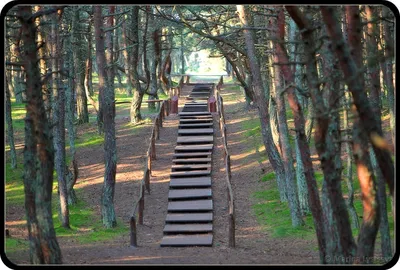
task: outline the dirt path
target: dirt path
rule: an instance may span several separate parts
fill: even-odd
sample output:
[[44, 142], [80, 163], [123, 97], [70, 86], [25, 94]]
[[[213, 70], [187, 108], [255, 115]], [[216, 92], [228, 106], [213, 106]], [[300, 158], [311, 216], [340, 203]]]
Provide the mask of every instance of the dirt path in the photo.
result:
[[[223, 165], [223, 150], [217, 115], [214, 115], [214, 125], [215, 135], [212, 170], [212, 187], [214, 206], [214, 238], [212, 247], [160, 247], [167, 209], [170, 168], [172, 164], [172, 156], [176, 143], [178, 119], [177, 115], [171, 115], [165, 119], [163, 126], [160, 130], [160, 138], [156, 143], [157, 160], [152, 164], [151, 193], [145, 195], [144, 225], [138, 225], [138, 248], [129, 247], [129, 234], [109, 240], [85, 245], [76, 244], [73, 239], [59, 240], [65, 264], [93, 264], [97, 265], [112, 264], [227, 264], [238, 265], [267, 264], [289, 264], [318, 263], [318, 252], [312, 250], [313, 242], [304, 240], [282, 239], [274, 239], [262, 230], [252, 209], [253, 200], [250, 195], [255, 191], [268, 188], [268, 184], [260, 182], [261, 168], [257, 160], [259, 154], [250, 152], [247, 140], [244, 136], [240, 122], [255, 116], [255, 111], [244, 111], [244, 100], [224, 103], [226, 115], [228, 146], [231, 155], [232, 177], [236, 211], [236, 248], [228, 247], [228, 213], [225, 172]], [[143, 173], [144, 156], [148, 147], [148, 140], [151, 130], [151, 124], [133, 134], [124, 129], [127, 120], [122, 117], [117, 120], [117, 135], [118, 161], [115, 200], [116, 213], [125, 225], [129, 223], [133, 203], [139, 190], [138, 185]], [[99, 204], [104, 171], [102, 147], [97, 147], [78, 152], [79, 166], [82, 173], [77, 185], [82, 187], [86, 202], [100, 214]], [[28, 263], [27, 252], [13, 254], [13, 261], [20, 263]], [[222, 96], [229, 96], [232, 92], [222, 90]], [[265, 162], [267, 172], [271, 170]], [[183, 98], [178, 103], [183, 106]]]

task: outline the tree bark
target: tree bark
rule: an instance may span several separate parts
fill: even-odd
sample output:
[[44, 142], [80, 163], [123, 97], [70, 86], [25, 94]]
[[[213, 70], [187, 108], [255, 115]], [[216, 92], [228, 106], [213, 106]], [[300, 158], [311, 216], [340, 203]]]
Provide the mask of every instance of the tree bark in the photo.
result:
[[389, 187], [390, 193], [393, 197], [394, 187], [394, 165], [390, 153], [387, 149], [382, 147], [382, 143], [387, 144], [383, 136], [382, 130], [375, 114], [371, 113], [373, 110], [367, 96], [361, 83], [362, 78], [358, 74], [363, 74], [357, 67], [355, 62], [351, 56], [347, 45], [343, 39], [343, 36], [340, 27], [338, 23], [335, 9], [332, 7], [321, 7], [322, 17], [327, 27], [328, 33], [332, 42], [332, 48], [339, 60], [340, 66], [342, 70], [349, 89], [351, 93], [360, 118], [360, 122], [367, 133], [369, 140], [372, 144], [376, 155], [378, 163], [384, 176], [386, 182]]
[[269, 90], [269, 86], [265, 86], [266, 90], [264, 88], [260, 72], [260, 69], [254, 46], [254, 40], [251, 32], [247, 29], [248, 23], [247, 16], [243, 5], [237, 5], [238, 14], [242, 25], [245, 38], [246, 48], [247, 54], [252, 75], [254, 92], [253, 93], [258, 109], [260, 119], [262, 136], [264, 145], [270, 162], [274, 170], [276, 177], [278, 177], [278, 181], [285, 181], [285, 173], [282, 160], [273, 141], [270, 124], [270, 115], [268, 114]]
[[[112, 82], [113, 78], [113, 69], [111, 68], [112, 58], [112, 42], [110, 39], [110, 33], [104, 33], [104, 28], [112, 27], [113, 16], [107, 18], [108, 21], [106, 25], [103, 24], [102, 6], [93, 6], [94, 22], [96, 31], [95, 37], [96, 43], [96, 49], [97, 63], [99, 74], [99, 91], [103, 91], [104, 95], [101, 101], [103, 110], [104, 134], [104, 151], [105, 169], [104, 182], [101, 199], [101, 209], [103, 225], [107, 228], [111, 228], [117, 226], [114, 204], [116, 165], [117, 158], [116, 153], [115, 126], [114, 118], [115, 116], [115, 104], [114, 102], [115, 96]], [[106, 38], [107, 46], [107, 50], [105, 53], [105, 40]], [[112, 13], [113, 5], [110, 8], [110, 13]], [[96, 29], [97, 25], [100, 29]]]
[[21, 23], [23, 47], [22, 48], [22, 59], [24, 68], [27, 74], [26, 81], [26, 95], [27, 99], [26, 110], [27, 110], [25, 132], [24, 167], [25, 167], [24, 176], [25, 203], [27, 214], [27, 221], [30, 243], [30, 255], [31, 263], [38, 264], [57, 264], [62, 263], [61, 251], [56, 238], [52, 217], [52, 211], [51, 207], [53, 176], [54, 162], [54, 151], [50, 126], [46, 114], [43, 102], [39, 70], [37, 66], [38, 61], [37, 56], [37, 48], [35, 40], [36, 36], [36, 28], [32, 18], [31, 6], [18, 6], [18, 17]]
[[7, 135], [8, 143], [10, 147], [10, 154], [11, 168], [13, 169], [17, 168], [17, 157], [15, 148], [14, 137], [13, 125], [12, 122], [11, 107], [10, 92], [8, 80], [6, 77], [6, 85], [5, 89], [6, 93], [6, 103], [5, 110], [6, 116], [5, 118], [7, 126]]
[[59, 215], [61, 223], [64, 228], [70, 228], [69, 220], [68, 197], [66, 179], [65, 160], [66, 156], [65, 147], [65, 89], [61, 85], [61, 78], [59, 72], [62, 66], [61, 63], [61, 41], [60, 41], [58, 25], [60, 25], [61, 17], [54, 13], [49, 16], [52, 25], [51, 26], [51, 35], [52, 39], [47, 41], [52, 43], [51, 44], [52, 51], [51, 52], [53, 59], [51, 59], [51, 66], [54, 73], [52, 75], [52, 108], [53, 136], [53, 140], [55, 152], [55, 167], [57, 174], [60, 210]]

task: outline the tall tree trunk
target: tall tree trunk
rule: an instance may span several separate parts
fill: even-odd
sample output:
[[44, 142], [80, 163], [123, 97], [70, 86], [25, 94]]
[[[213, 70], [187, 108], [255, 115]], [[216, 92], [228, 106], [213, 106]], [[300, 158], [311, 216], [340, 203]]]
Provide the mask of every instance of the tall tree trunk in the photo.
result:
[[68, 136], [70, 149], [69, 149], [71, 161], [69, 168], [66, 166], [67, 175], [66, 178], [67, 183], [68, 203], [70, 205], [76, 204], [77, 198], [75, 191], [73, 188], [77, 180], [79, 171], [77, 163], [76, 156], [75, 142], [76, 132], [74, 122], [75, 116], [74, 111], [75, 107], [74, 98], [74, 73], [73, 44], [73, 38], [71, 34], [67, 41], [66, 50], [67, 54], [66, 63], [66, 69], [68, 72], [68, 81], [66, 93], [66, 118], [67, 122], [66, 127], [68, 132]]
[[75, 89], [76, 93], [77, 115], [77, 120], [78, 124], [89, 123], [89, 117], [87, 104], [87, 100], [85, 88], [86, 58], [85, 58], [87, 54], [85, 48], [84, 35], [81, 33], [85, 30], [81, 25], [80, 21], [81, 19], [79, 8], [75, 6], [72, 23], [72, 30], [74, 49], [73, 53], [75, 62], [75, 68], [74, 66], [75, 74]]
[[[149, 87], [150, 79], [150, 75], [148, 71], [147, 65], [147, 61], [146, 50], [143, 51], [144, 62], [145, 66], [146, 78], [146, 87], [143, 88], [140, 83], [138, 70], [139, 66], [139, 8], [136, 6], [132, 6], [132, 23], [131, 28], [133, 48], [132, 51], [132, 73], [133, 79], [136, 84], [136, 88], [133, 96], [131, 105], [130, 110], [130, 123], [139, 123], [142, 119], [140, 111], [142, 100], [145, 93]], [[143, 37], [143, 47], [146, 48], [146, 40], [148, 24], [148, 15], [146, 15], [145, 22], [145, 27]]]
[[5, 118], [7, 126], [7, 135], [8, 143], [10, 147], [10, 151], [11, 167], [13, 169], [17, 168], [17, 157], [15, 148], [14, 137], [13, 125], [12, 122], [11, 107], [10, 92], [8, 80], [6, 77], [6, 85], [5, 89], [6, 93], [6, 103], [5, 110], [6, 116]]
[[[104, 151], [105, 169], [104, 182], [101, 199], [101, 209], [103, 225], [107, 228], [115, 227], [117, 224], [114, 206], [115, 181], [117, 156], [116, 151], [115, 126], [114, 117], [115, 119], [115, 109], [113, 81], [114, 75], [112, 65], [113, 58], [112, 51], [112, 40], [111, 33], [109, 32], [104, 33], [104, 28], [111, 28], [113, 24], [113, 16], [107, 17], [107, 24], [103, 24], [102, 6], [93, 6], [94, 20], [95, 27], [100, 26], [100, 30], [95, 33], [97, 64], [99, 72], [99, 90], [103, 91], [104, 95], [102, 101], [104, 128]], [[115, 6], [110, 6], [110, 14], [114, 13]], [[105, 41], [107, 48], [105, 51]]]
[[[92, 76], [93, 61], [92, 60], [92, 31], [93, 19], [89, 18], [87, 34], [87, 38], [88, 42], [87, 45], [87, 53], [85, 69], [85, 87], [86, 95], [89, 101], [90, 101], [89, 97], [91, 97], [94, 93], [93, 89]], [[96, 108], [96, 112], [97, 114], [97, 110]]]
[[105, 35], [104, 30], [103, 19], [102, 15], [101, 6], [93, 6], [93, 13], [96, 15], [93, 18], [94, 32], [96, 51], [96, 61], [98, 70], [99, 84], [98, 107], [97, 122], [99, 135], [104, 132], [104, 108], [103, 110], [104, 104], [104, 91], [107, 86], [106, 79], [107, 75], [105, 70], [106, 66], [105, 52], [104, 41]]
[[343, 36], [339, 25], [337, 19], [335, 8], [331, 7], [321, 7], [322, 16], [327, 27], [328, 33], [332, 42], [332, 48], [339, 60], [340, 66], [343, 72], [345, 79], [348, 83], [348, 87], [351, 93], [360, 118], [360, 122], [367, 133], [369, 141], [372, 143], [377, 159], [379, 165], [384, 176], [386, 184], [389, 186], [390, 194], [393, 195], [394, 189], [394, 165], [390, 153], [387, 148], [381, 146], [383, 145], [387, 145], [386, 141], [383, 137], [383, 133], [376, 115], [372, 113], [373, 111], [370, 103], [361, 82], [362, 78], [358, 74], [356, 63], [351, 56], [347, 45], [343, 39]]
[[[159, 64], [159, 57], [160, 53], [158, 41], [159, 37], [159, 31], [156, 25], [155, 19], [152, 10], [151, 6], [147, 6], [146, 9], [149, 14], [149, 26], [151, 34], [150, 43], [150, 52], [149, 56], [150, 68], [150, 86], [148, 100], [158, 99], [158, 94], [157, 96], [158, 89], [157, 68]], [[149, 101], [148, 105], [149, 111], [155, 111], [156, 109], [155, 103]]]
[[283, 182], [285, 181], [285, 173], [282, 160], [273, 141], [268, 110], [269, 94], [269, 86], [265, 86], [266, 90], [264, 88], [260, 72], [260, 69], [254, 46], [254, 40], [252, 34], [248, 29], [248, 21], [244, 6], [242, 5], [237, 5], [237, 9], [240, 21], [244, 29], [243, 30], [245, 38], [246, 48], [252, 75], [254, 92], [253, 94], [257, 105], [260, 119], [262, 136], [264, 145], [270, 162], [278, 179]]
[[356, 210], [354, 206], [354, 197], [353, 174], [353, 160], [352, 156], [353, 154], [351, 148], [352, 146], [350, 141], [349, 130], [348, 118], [349, 118], [348, 114], [349, 109], [347, 104], [350, 102], [350, 98], [348, 97], [348, 93], [345, 93], [344, 100], [343, 123], [343, 127], [345, 131], [345, 135], [346, 141], [345, 147], [347, 155], [346, 174], [345, 178], [348, 189], [348, 197], [346, 201], [347, 205], [352, 224], [352, 229], [359, 229], [360, 227], [358, 217]]
[[297, 132], [295, 134], [295, 142], [296, 164], [296, 176], [297, 190], [299, 203], [300, 211], [302, 215], [306, 215], [310, 213], [311, 210], [309, 200], [309, 195], [307, 187], [307, 185], [305, 177], [305, 170], [302, 159], [301, 160], [301, 155], [299, 143], [299, 136]]
[[371, 162], [372, 167], [376, 176], [377, 186], [377, 198], [379, 202], [380, 221], [379, 230], [381, 238], [381, 251], [385, 261], [387, 262], [391, 260], [393, 255], [392, 250], [390, 232], [389, 224], [388, 219], [387, 209], [386, 192], [385, 185], [382, 174], [379, 167], [377, 163], [376, 157], [373, 149], [370, 146], [369, 151]]
[[[312, 99], [316, 112], [317, 127], [315, 133], [315, 142], [317, 151], [321, 161], [321, 165], [324, 175], [324, 181], [326, 181], [327, 194], [330, 201], [325, 210], [330, 211], [325, 215], [328, 219], [332, 214], [332, 224], [336, 223], [337, 232], [339, 236], [338, 248], [328, 250], [328, 246], [335, 244], [333, 237], [336, 232], [334, 227], [334, 234], [326, 235], [327, 252], [336, 251], [340, 252], [342, 258], [353, 257], [355, 250], [355, 244], [353, 239], [347, 211], [341, 192], [341, 173], [339, 119], [336, 107], [339, 102], [338, 98], [339, 94], [336, 89], [330, 92], [329, 105], [327, 109], [324, 103], [321, 91], [319, 88], [319, 81], [315, 57], [315, 53], [313, 31], [314, 28], [309, 19], [302, 14], [298, 7], [288, 6], [286, 8], [290, 15], [296, 23], [302, 33], [302, 37], [305, 43], [304, 48], [306, 56], [307, 66], [307, 78]], [[332, 117], [326, 112], [332, 108], [333, 113]]]
[[[393, 81], [393, 67], [394, 45], [393, 36], [390, 27], [390, 23], [387, 21], [383, 21], [383, 34], [385, 45], [384, 49], [385, 63], [383, 71], [384, 77], [384, 83], [387, 89], [387, 96], [389, 107], [390, 121], [390, 125], [393, 145], [395, 150], [395, 117], [395, 89]], [[382, 13], [383, 17], [388, 18], [390, 11], [388, 7], [382, 5]]]
[[127, 94], [128, 96], [132, 96], [132, 92], [134, 83], [131, 72], [131, 64], [132, 66], [131, 60], [130, 53], [129, 55], [130, 49], [129, 50], [128, 47], [130, 43], [128, 43], [127, 34], [127, 21], [123, 22], [122, 27], [121, 40], [123, 48], [125, 48], [122, 52], [124, 67], [126, 78], [126, 84]]
[[25, 203], [27, 214], [27, 221], [30, 243], [30, 253], [31, 263], [57, 264], [62, 263], [61, 251], [56, 238], [52, 217], [52, 211], [51, 207], [53, 176], [54, 162], [54, 151], [50, 126], [46, 114], [43, 102], [40, 75], [37, 65], [38, 61], [37, 56], [37, 48], [35, 40], [36, 36], [36, 28], [34, 23], [30, 6], [18, 6], [18, 18], [21, 22], [23, 47], [22, 48], [22, 59], [24, 68], [27, 74], [26, 79], [26, 92], [27, 102], [26, 106], [27, 114], [25, 119], [26, 127], [25, 125], [24, 174]]
[[62, 67], [61, 62], [61, 41], [60, 41], [58, 25], [60, 25], [61, 17], [54, 13], [50, 15], [51, 27], [51, 41], [49, 38], [48, 42], [51, 42], [51, 54], [53, 58], [51, 61], [51, 66], [54, 73], [52, 75], [52, 108], [53, 136], [53, 140], [55, 152], [55, 167], [57, 174], [58, 186], [58, 190], [60, 206], [59, 211], [61, 224], [65, 228], [70, 228], [69, 221], [68, 196], [67, 189], [65, 163], [66, 159], [65, 144], [65, 88], [61, 86], [60, 68]]
[[304, 225], [301, 215], [300, 211], [296, 186], [294, 182], [295, 177], [293, 164], [294, 162], [293, 160], [289, 137], [289, 132], [287, 124], [286, 115], [286, 108], [284, 98], [284, 96], [280, 94], [279, 90], [282, 84], [280, 79], [276, 80], [281, 77], [280, 69], [276, 64], [275, 69], [275, 81], [278, 82], [276, 92], [277, 92], [276, 99], [278, 115], [278, 119], [280, 140], [282, 148], [282, 160], [284, 165], [285, 173], [285, 179], [287, 195], [288, 200], [291, 214], [292, 222], [292, 226], [295, 227], [302, 225]]

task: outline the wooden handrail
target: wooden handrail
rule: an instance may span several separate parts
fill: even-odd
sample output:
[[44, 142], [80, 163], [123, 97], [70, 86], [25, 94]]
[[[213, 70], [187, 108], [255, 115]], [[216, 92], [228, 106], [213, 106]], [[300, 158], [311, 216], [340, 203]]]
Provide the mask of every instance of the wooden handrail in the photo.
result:
[[228, 219], [229, 226], [228, 230], [229, 230], [229, 247], [235, 247], [235, 220], [234, 201], [233, 190], [231, 184], [231, 173], [230, 156], [228, 150], [228, 146], [226, 132], [225, 116], [224, 115], [223, 99], [220, 94], [219, 91], [223, 82], [222, 75], [216, 87], [214, 87], [214, 94], [216, 98], [217, 104], [217, 108], [219, 115], [219, 123], [222, 137], [223, 141], [223, 153], [225, 164], [226, 177], [227, 185], [227, 189], [229, 220]]

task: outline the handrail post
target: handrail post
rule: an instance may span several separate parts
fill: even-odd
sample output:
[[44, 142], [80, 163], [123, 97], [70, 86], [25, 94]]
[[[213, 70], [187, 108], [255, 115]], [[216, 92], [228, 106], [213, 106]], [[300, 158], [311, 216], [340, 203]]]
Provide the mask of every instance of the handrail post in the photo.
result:
[[133, 215], [130, 219], [130, 246], [136, 248], [137, 246], [137, 235], [136, 220], [134, 216]]

